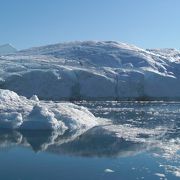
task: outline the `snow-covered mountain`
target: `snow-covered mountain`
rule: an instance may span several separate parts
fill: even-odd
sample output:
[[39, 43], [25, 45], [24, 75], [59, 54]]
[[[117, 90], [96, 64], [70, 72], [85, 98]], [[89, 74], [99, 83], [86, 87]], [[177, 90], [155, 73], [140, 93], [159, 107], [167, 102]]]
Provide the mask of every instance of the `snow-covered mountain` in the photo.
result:
[[0, 55], [5, 55], [9, 54], [14, 53], [17, 51], [14, 47], [9, 44], [3, 44], [5, 45], [0, 45]]
[[123, 43], [108, 41], [77, 41], [33, 48], [17, 52], [11, 55], [1, 56], [0, 61], [0, 88], [9, 89], [27, 97], [31, 97], [35, 93], [40, 99], [51, 100], [63, 100], [82, 99], [99, 100], [103, 99], [107, 100], [126, 99], [180, 99], [180, 51], [172, 49], [159, 49], [147, 50]]

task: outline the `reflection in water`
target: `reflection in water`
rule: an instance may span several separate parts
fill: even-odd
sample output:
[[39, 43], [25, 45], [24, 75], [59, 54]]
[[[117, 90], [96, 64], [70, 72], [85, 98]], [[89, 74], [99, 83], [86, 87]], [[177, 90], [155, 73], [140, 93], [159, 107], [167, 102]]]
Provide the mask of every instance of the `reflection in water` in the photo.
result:
[[[179, 118], [180, 112], [180, 104], [165, 104], [151, 103], [147, 104], [143, 103], [136, 104], [108, 102], [100, 106], [99, 101], [95, 106], [95, 102], [86, 104], [96, 116], [100, 116], [111, 120], [101, 119], [100, 125], [85, 132], [83, 130], [71, 131], [67, 131], [63, 134], [57, 131], [14, 131], [0, 130], [0, 148], [11, 148], [15, 146], [19, 146], [31, 148], [35, 152], [41, 151], [59, 155], [66, 155], [82, 157], [116, 158], [125, 157], [132, 157], [136, 155], [145, 153], [149, 154], [159, 162], [159, 166], [164, 168], [167, 173], [171, 173], [176, 177], [180, 177], [180, 163], [179, 165], [180, 155], [179, 151], [180, 149], [180, 122]], [[157, 172], [156, 175], [160, 175]]]
[[72, 155], [80, 156], [93, 157], [91, 156], [100, 157], [113, 157], [128, 156], [133, 155], [147, 148], [145, 144], [143, 143], [136, 142], [130, 141], [125, 140], [123, 137], [120, 138], [116, 136], [114, 132], [109, 131], [101, 127], [97, 127], [90, 130], [82, 135], [78, 137], [74, 140], [70, 142], [62, 144], [61, 146], [56, 145], [48, 147], [48, 151], [56, 153], [60, 153]]
[[11, 147], [16, 145], [28, 147], [31, 147], [35, 152], [40, 151], [45, 151], [58, 154], [65, 154], [77, 156], [85, 156], [92, 157], [90, 156], [105, 157], [112, 157], [127, 156], [134, 155], [140, 152], [148, 149], [147, 144], [139, 142], [128, 141], [123, 138], [117, 137], [114, 132], [111, 132], [101, 127], [96, 127], [80, 135], [75, 132], [67, 132], [63, 135], [59, 135], [58, 132], [54, 131], [12, 131], [0, 130], [0, 148]]
[[18, 132], [14, 131], [4, 130], [0, 130], [0, 148], [4, 148], [9, 147], [23, 143], [22, 142], [22, 134]]
[[124, 125], [105, 125], [96, 127], [89, 130], [83, 134], [79, 134], [78, 131], [71, 132], [67, 132], [63, 134], [58, 134], [58, 131], [14, 131], [0, 130], [0, 148], [11, 147], [16, 145], [28, 147], [31, 147], [35, 152], [40, 151], [45, 151], [58, 154], [65, 154], [77, 156], [98, 157], [125, 157], [135, 155], [144, 151], [159, 150], [155, 154], [161, 153], [161, 156], [169, 159], [179, 155], [177, 152], [179, 150], [180, 144], [179, 139], [174, 139], [174, 134], [169, 132], [164, 129], [143, 129], [135, 127]]

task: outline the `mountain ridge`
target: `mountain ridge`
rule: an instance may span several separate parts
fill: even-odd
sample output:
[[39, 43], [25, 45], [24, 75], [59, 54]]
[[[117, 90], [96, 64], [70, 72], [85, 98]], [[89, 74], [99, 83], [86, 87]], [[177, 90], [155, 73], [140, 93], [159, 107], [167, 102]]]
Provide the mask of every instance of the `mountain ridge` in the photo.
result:
[[12, 46], [12, 45], [7, 43], [8, 44], [4, 44], [0, 45], [0, 55], [4, 55], [14, 53], [18, 51]]

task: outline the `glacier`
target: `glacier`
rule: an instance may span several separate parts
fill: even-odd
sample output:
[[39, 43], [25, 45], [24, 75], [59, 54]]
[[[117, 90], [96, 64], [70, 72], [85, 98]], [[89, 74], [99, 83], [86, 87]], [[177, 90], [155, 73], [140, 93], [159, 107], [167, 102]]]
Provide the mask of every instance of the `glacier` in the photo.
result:
[[171, 99], [176, 100], [180, 99], [180, 51], [173, 49], [146, 49], [139, 48], [133, 45], [112, 41], [76, 41], [31, 48], [10, 53], [0, 54], [0, 128], [19, 130], [56, 130], [62, 134], [68, 131], [76, 131], [83, 133], [93, 127], [98, 125], [98, 119], [86, 108], [67, 102], [59, 102], [57, 101], [94, 100], [158, 100], [160, 99], [167, 100]]
[[123, 43], [111, 41], [76, 41], [72, 42], [69, 42], [32, 48], [24, 50], [18, 51], [12, 54], [0, 56], [0, 89], [8, 89], [28, 98], [32, 97], [35, 93], [39, 98], [41, 100], [51, 100], [55, 101], [64, 100], [141, 100], [161, 99], [166, 100], [172, 99], [175, 100], [180, 99], [180, 51], [175, 49], [144, 49]]

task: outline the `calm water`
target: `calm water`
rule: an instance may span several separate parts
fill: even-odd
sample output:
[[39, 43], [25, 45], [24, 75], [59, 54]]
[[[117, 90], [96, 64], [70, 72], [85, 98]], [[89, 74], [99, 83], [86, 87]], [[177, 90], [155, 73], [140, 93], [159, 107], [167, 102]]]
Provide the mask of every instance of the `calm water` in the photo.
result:
[[175, 180], [180, 179], [180, 103], [166, 102], [114, 102], [76, 102], [76, 104], [85, 106], [99, 118], [100, 126], [94, 128], [83, 134], [79, 131], [73, 132], [67, 132], [61, 135], [56, 132], [49, 132], [23, 131], [21, 132], [0, 130], [0, 179], [5, 180], [61, 180], [59, 179], [68, 180], [74, 179], [81, 180], [132, 180], [137, 179], [154, 180], [158, 179], [165, 180]]

